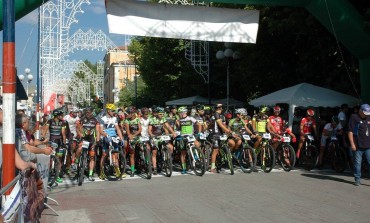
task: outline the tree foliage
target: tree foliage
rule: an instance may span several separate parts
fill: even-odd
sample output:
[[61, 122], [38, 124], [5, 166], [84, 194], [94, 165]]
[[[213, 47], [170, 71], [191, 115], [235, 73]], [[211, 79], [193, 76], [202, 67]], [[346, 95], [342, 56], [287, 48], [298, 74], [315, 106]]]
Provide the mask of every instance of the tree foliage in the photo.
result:
[[[312, 15], [302, 8], [241, 6], [231, 6], [237, 8], [248, 8], [260, 10], [260, 21], [258, 35], [256, 44], [233, 44], [233, 51], [239, 51], [241, 56], [240, 60], [230, 60], [230, 96], [245, 102], [252, 98], [303, 82], [306, 82], [356, 96], [355, 88], [359, 91], [359, 84], [358, 61], [349, 53], [347, 49], [338, 42]], [[166, 101], [176, 98], [197, 95], [207, 96], [207, 86], [203, 83], [203, 79], [197, 74], [185, 58], [186, 41], [182, 40], [142, 37], [134, 39], [128, 50], [135, 55], [139, 71], [146, 86], [140, 93], [140, 97], [145, 99], [147, 104], [162, 104]], [[211, 97], [216, 98], [226, 98], [226, 60], [220, 61], [216, 59], [216, 51], [225, 49], [223, 43], [211, 42], [209, 54], [210, 60]], [[350, 84], [353, 80], [354, 86]]]

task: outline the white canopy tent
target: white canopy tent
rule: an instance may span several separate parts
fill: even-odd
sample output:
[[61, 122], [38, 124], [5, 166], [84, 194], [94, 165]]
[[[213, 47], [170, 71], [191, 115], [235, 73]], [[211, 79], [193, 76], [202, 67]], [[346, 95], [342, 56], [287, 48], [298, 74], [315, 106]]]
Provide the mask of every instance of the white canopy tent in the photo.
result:
[[278, 103], [285, 103], [290, 105], [289, 114], [289, 124], [291, 128], [293, 119], [294, 109], [297, 107], [338, 107], [342, 104], [347, 104], [351, 107], [359, 104], [360, 100], [354, 97], [331, 90], [306, 83], [302, 83], [297, 85], [283, 89], [261, 97], [253, 100], [249, 103], [254, 106], [270, 105], [274, 105]]
[[187, 105], [202, 104], [208, 104], [209, 101], [208, 98], [202, 97], [197, 95], [195, 96], [184, 98], [178, 99], [170, 101], [168, 101], [164, 104], [169, 105]]

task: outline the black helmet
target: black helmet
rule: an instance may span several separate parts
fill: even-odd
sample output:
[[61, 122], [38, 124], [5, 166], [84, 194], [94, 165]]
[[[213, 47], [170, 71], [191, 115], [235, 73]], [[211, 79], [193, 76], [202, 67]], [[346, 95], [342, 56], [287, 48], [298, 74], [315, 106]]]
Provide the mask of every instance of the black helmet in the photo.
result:
[[136, 111], [135, 107], [131, 106], [128, 106], [130, 107], [127, 107], [125, 111], [127, 112], [125, 113], [132, 114], [130, 113], [135, 113]]
[[175, 105], [170, 105], [169, 108], [170, 110], [175, 109], [177, 109], [177, 106]]
[[90, 106], [89, 106], [85, 108], [84, 111], [85, 112], [93, 112], [93, 108]]
[[60, 110], [54, 110], [52, 114], [53, 114], [54, 117], [61, 115], [63, 115], [63, 112]]
[[203, 105], [198, 104], [196, 107], [196, 110], [205, 110], [205, 106]]
[[157, 113], [164, 113], [165, 112], [163, 107], [156, 107], [154, 111]]

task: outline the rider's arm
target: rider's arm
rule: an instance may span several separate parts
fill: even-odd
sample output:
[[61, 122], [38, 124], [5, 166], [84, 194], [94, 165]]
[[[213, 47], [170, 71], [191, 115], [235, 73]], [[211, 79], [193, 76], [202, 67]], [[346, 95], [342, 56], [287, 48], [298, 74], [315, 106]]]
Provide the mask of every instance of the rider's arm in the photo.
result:
[[224, 133], [229, 134], [232, 132], [231, 130], [227, 128], [228, 127], [223, 124], [221, 119], [217, 119], [219, 120], [216, 120], [216, 122], [221, 129], [222, 129]]
[[135, 137], [141, 134], [142, 129], [141, 124], [142, 123], [138, 122], [138, 131], [134, 134], [134, 138]]
[[62, 140], [63, 144], [66, 144], [66, 128], [64, 125], [61, 130]]
[[46, 125], [42, 127], [41, 136], [43, 138], [45, 138], [46, 135], [48, 130], [49, 130], [49, 124], [46, 124]]
[[118, 124], [114, 126], [116, 127], [115, 128], [118, 135], [121, 141], [123, 141], [123, 137], [122, 133]]
[[151, 138], [155, 136], [152, 134], [152, 127], [150, 124], [148, 127], [148, 133]]
[[96, 141], [98, 142], [99, 141], [101, 136], [99, 135], [101, 134], [100, 129], [100, 125], [98, 122], [95, 127], [97, 135], [96, 136]]
[[124, 124], [125, 127], [127, 136], [131, 139], [132, 137], [131, 130], [130, 132], [129, 124], [127, 123]]
[[244, 124], [244, 127], [247, 133], [251, 135], [254, 135], [252, 131], [248, 128], [247, 124]]
[[167, 128], [170, 133], [174, 135], [175, 135], [175, 133], [171, 126], [166, 122], [164, 124], [165, 128]]

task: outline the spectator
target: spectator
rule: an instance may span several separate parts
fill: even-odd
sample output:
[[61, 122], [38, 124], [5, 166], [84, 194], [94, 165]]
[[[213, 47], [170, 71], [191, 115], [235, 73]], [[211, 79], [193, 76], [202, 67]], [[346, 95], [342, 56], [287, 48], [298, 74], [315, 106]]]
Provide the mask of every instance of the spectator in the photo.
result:
[[15, 119], [16, 121], [16, 144], [18, 144], [17, 148], [18, 148], [20, 155], [23, 160], [28, 162], [29, 161], [36, 163], [36, 154], [41, 154], [50, 155], [53, 151], [51, 147], [46, 147], [43, 149], [37, 147], [31, 144], [27, 137], [26, 131], [28, 131], [29, 127], [29, 120], [27, 116], [23, 114], [17, 114]]
[[370, 131], [369, 133], [370, 127], [370, 106], [367, 104], [362, 104], [357, 114], [353, 114], [350, 118], [348, 128], [348, 136], [351, 148], [353, 152], [354, 162], [354, 170], [355, 186], [359, 186], [361, 183], [361, 171], [362, 157], [364, 153], [367, 160], [368, 165], [370, 165]]

